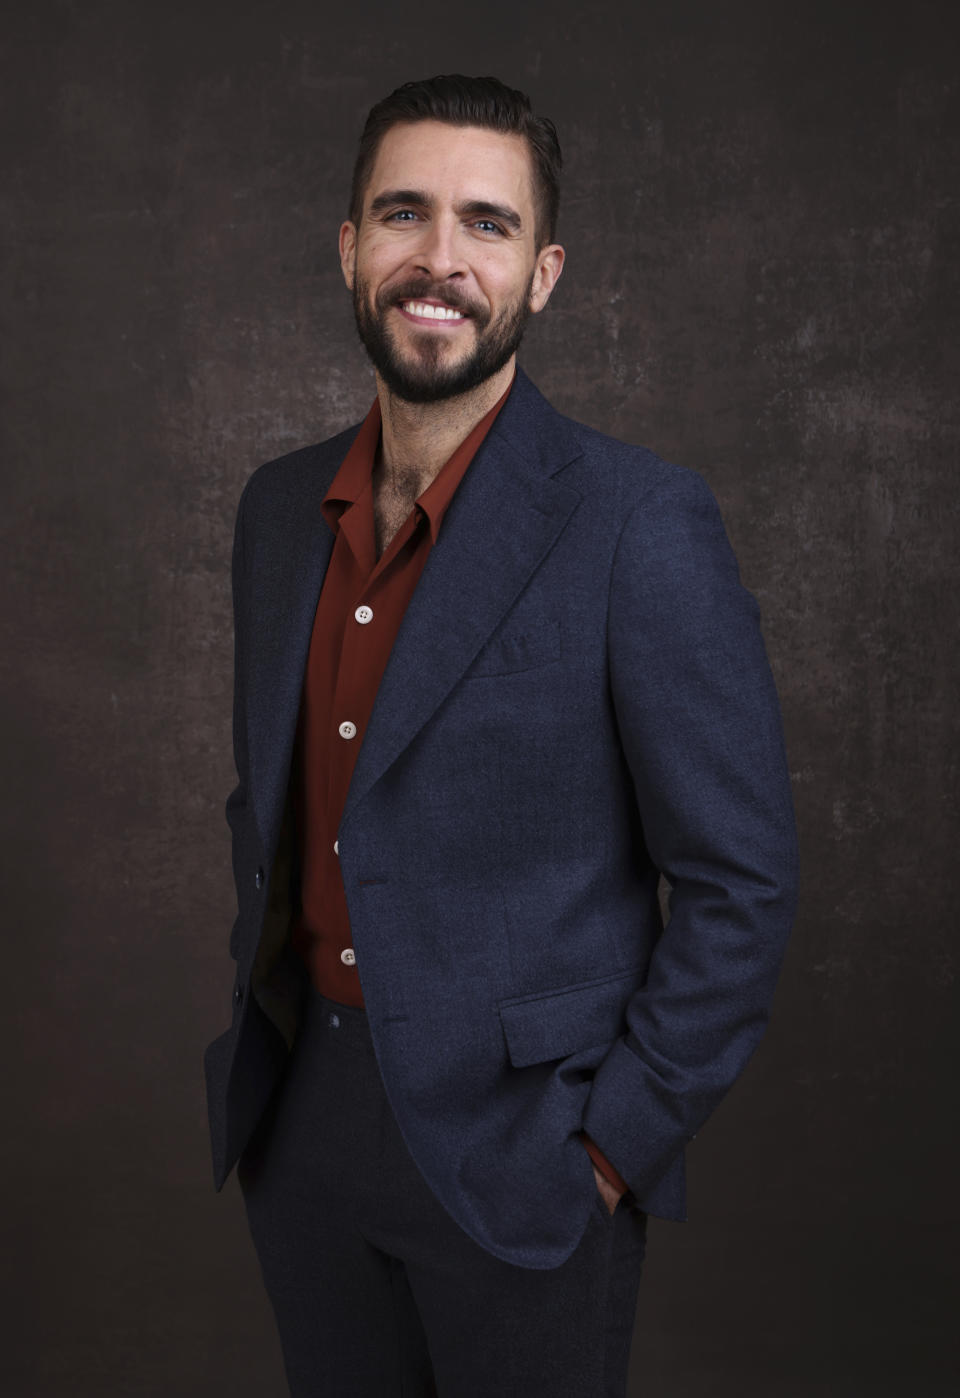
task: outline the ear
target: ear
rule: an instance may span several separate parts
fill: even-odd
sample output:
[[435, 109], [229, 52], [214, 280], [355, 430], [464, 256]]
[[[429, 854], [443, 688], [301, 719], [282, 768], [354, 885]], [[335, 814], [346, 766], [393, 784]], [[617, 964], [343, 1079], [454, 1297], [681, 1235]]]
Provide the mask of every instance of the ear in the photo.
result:
[[561, 274], [565, 258], [565, 251], [561, 245], [548, 245], [538, 252], [534, 275], [529, 298], [529, 305], [532, 312], [539, 312], [546, 304]]
[[342, 272], [347, 286], [352, 292], [354, 283], [356, 260], [356, 249], [357, 233], [355, 225], [349, 221], [345, 221], [341, 226], [339, 232], [339, 253]]
[[537, 265], [534, 269], [534, 278], [530, 290], [530, 309], [534, 312], [542, 310], [551, 297], [551, 293], [560, 279], [566, 254], [558, 243], [549, 243], [547, 247], [542, 247], [537, 254]]

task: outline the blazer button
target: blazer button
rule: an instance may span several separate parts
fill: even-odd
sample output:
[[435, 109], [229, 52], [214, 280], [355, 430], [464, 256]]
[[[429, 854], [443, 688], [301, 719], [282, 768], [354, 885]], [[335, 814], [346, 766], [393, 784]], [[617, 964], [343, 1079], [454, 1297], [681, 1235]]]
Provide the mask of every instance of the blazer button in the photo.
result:
[[264, 873], [262, 867], [257, 869], [255, 876], [255, 886], [257, 890], [262, 889], [264, 881]]
[[235, 988], [233, 996], [234, 1002], [238, 1007], [242, 1002], [243, 998], [243, 986], [238, 984]]
[[353, 948], [346, 948], [340, 952], [340, 958], [343, 963], [350, 966], [354, 965], [356, 960]]

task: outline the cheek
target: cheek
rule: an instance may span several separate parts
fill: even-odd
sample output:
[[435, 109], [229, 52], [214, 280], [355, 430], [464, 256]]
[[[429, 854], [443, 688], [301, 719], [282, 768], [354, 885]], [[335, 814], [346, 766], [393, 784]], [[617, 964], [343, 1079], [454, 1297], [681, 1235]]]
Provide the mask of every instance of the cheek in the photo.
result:
[[372, 238], [363, 245], [362, 249], [358, 249], [357, 266], [361, 276], [367, 284], [376, 289], [401, 272], [406, 259], [397, 248], [382, 240]]
[[488, 267], [476, 265], [475, 272], [478, 287], [496, 316], [501, 313], [508, 307], [512, 307], [525, 291], [525, 284], [514, 275], [509, 274], [503, 267], [494, 264]]

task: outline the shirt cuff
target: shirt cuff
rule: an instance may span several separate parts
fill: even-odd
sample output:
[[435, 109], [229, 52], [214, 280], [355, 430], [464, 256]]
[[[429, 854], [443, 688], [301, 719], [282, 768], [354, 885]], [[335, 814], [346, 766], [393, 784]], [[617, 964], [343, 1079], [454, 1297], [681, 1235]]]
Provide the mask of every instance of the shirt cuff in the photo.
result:
[[582, 1130], [579, 1134], [585, 1147], [593, 1162], [609, 1182], [622, 1193], [628, 1191], [629, 1187], [615, 1168], [604, 1155], [594, 1141]]

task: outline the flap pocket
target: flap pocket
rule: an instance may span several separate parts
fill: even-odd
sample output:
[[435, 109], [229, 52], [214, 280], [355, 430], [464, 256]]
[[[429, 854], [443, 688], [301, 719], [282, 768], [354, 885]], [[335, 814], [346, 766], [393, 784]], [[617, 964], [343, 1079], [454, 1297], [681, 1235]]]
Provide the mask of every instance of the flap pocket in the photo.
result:
[[532, 669], [558, 659], [561, 653], [561, 628], [558, 618], [544, 618], [540, 620], [527, 620], [522, 628], [515, 625], [490, 639], [465, 674], [465, 678], [500, 675]]
[[560, 1058], [600, 1044], [611, 1043], [623, 1032], [625, 1007], [634, 991], [642, 984], [642, 968], [637, 966], [603, 978], [551, 991], [499, 1002], [498, 1009], [511, 1062], [516, 1068]]

